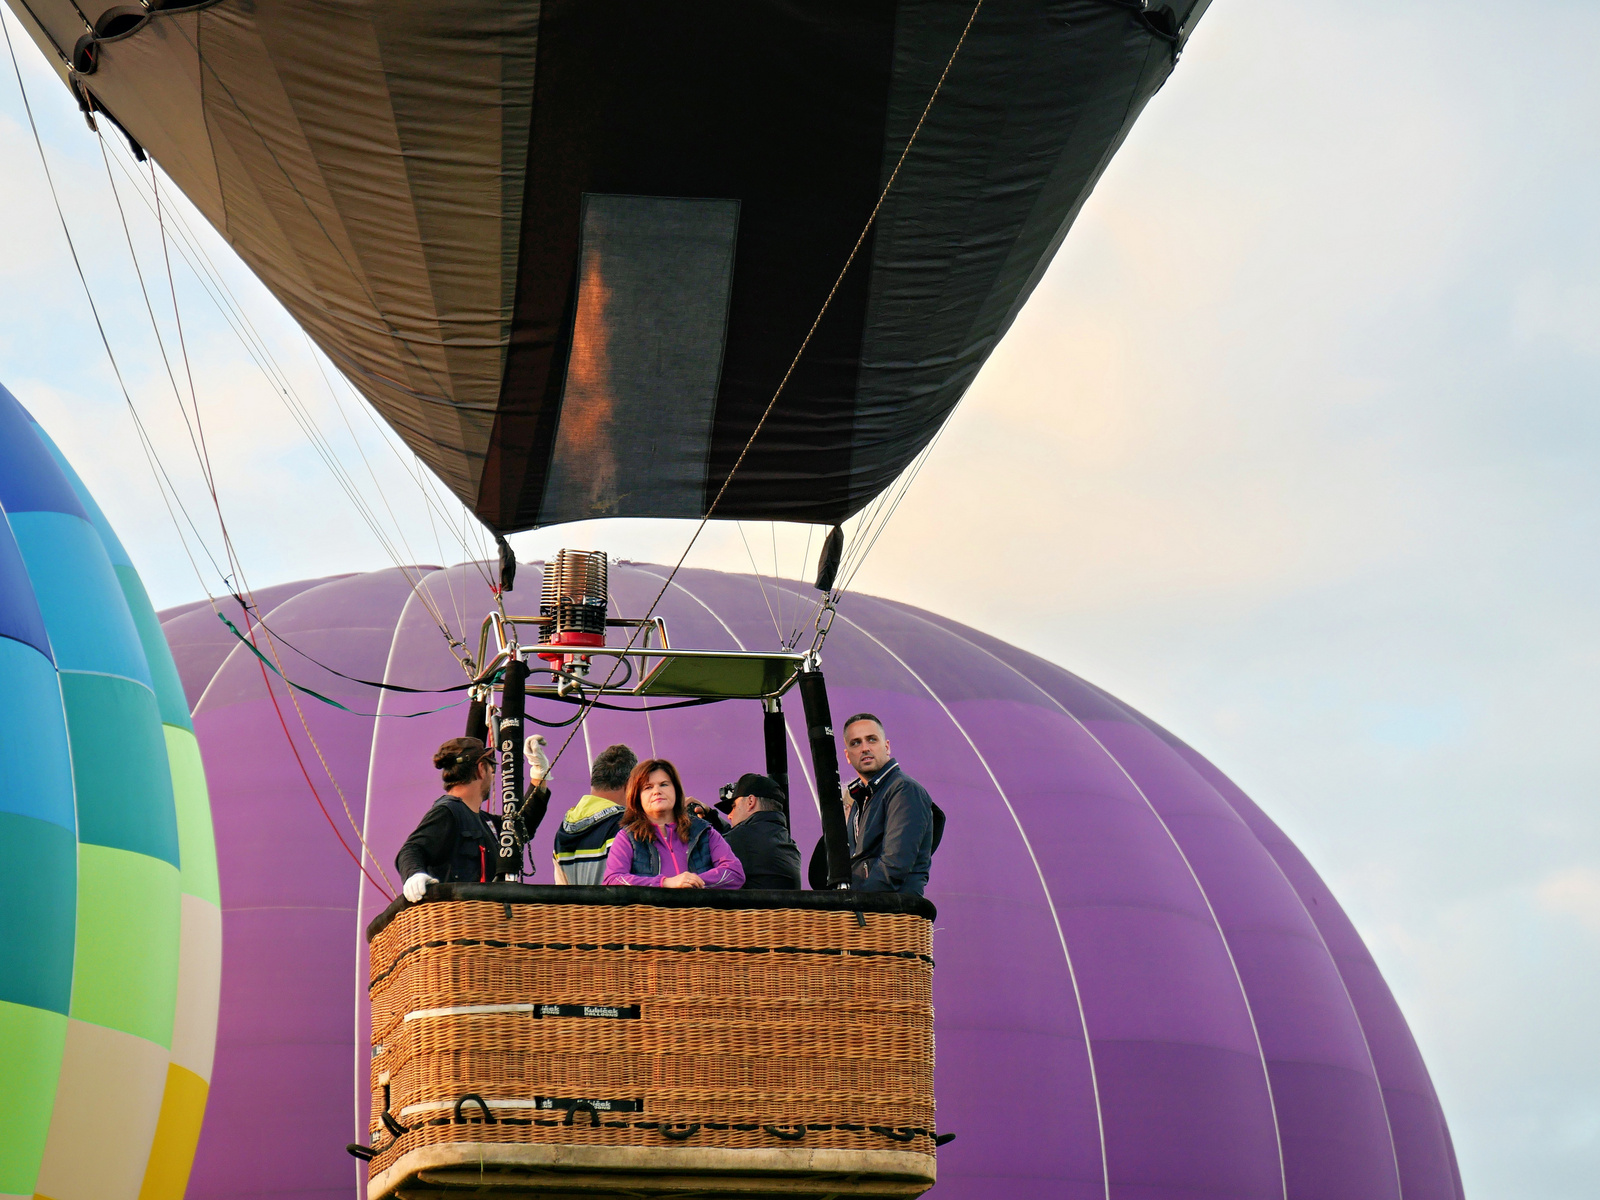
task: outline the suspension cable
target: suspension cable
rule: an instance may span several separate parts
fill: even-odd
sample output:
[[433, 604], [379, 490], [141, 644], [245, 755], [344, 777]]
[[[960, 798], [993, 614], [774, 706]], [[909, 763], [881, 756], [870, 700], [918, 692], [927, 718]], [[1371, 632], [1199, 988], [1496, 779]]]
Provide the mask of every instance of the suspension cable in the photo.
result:
[[[152, 186], [156, 201], [156, 216], [161, 229], [164, 257], [186, 371], [191, 387], [191, 401], [195, 410], [195, 432], [198, 444], [196, 449], [215, 510], [229, 562], [237, 578], [240, 592], [249, 598], [249, 603], [243, 604], [250, 643], [261, 659], [250, 622], [252, 610], [259, 611], [243, 567], [228, 529], [215, 485], [215, 478], [200, 412], [197, 393], [193, 391], [192, 367], [182, 335], [181, 317], [176, 295], [175, 282], [166, 252], [167, 241], [160, 203], [159, 185], [152, 166]], [[382, 865], [366, 840], [364, 832], [355, 818], [342, 787], [328, 762], [292, 687], [287, 692], [306, 737], [313, 749], [326, 776], [338, 796], [347, 820], [365, 855], [370, 858], [387, 888], [373, 879], [360, 858], [356, 859], [358, 867], [380, 892], [392, 899], [392, 883]], [[289, 733], [263, 660], [257, 663], [261, 668], [263, 681], [295, 758], [321, 810], [333, 826], [332, 820]], [[276, 670], [287, 681], [281, 660], [271, 634], [267, 631], [267, 642]], [[218, 617], [222, 615], [212, 600], [212, 606]], [[341, 844], [345, 845], [341, 834]]]
[[[181, 500], [157, 454], [134, 404], [114, 352], [111, 347], [101, 318], [90, 288], [66, 220], [44, 150], [42, 138], [39, 132], [22, 76], [7, 22], [0, 17], [0, 29], [3, 29], [10, 59], [15, 73], [25, 110], [40, 158], [41, 164], [64, 235], [68, 244], [68, 248], [82, 286], [101, 340], [126, 403], [142, 442], [152, 462], [152, 468], [158, 471], [157, 487], [161, 489], [161, 478], [165, 478], [168, 487], [172, 488], [173, 497], [187, 516], [187, 510], [183, 508]], [[314, 786], [312, 788], [313, 796], [343, 848], [356, 860], [358, 866], [380, 892], [389, 895], [382, 886], [367, 873], [364, 864], [355, 856], [334, 825]], [[276, 710], [277, 706], [276, 697], [272, 689], [262, 666], [263, 678], [267, 685], [269, 694], [272, 698]], [[283, 724], [285, 735], [295, 753], [297, 763], [299, 759], [298, 750], [294, 746], [293, 739], [288, 737], [287, 725]], [[194, 530], [196, 537], [201, 538], [191, 518], [189, 524]], [[215, 609], [215, 601], [206, 590]], [[179, 530], [180, 541], [183, 540], [181, 528]], [[306, 777], [309, 786], [311, 781], [307, 772]], [[200, 538], [203, 549], [204, 540]], [[279, 716], [282, 722], [281, 710]], [[302, 762], [302, 770], [304, 773], [304, 766]], [[361, 832], [357, 830], [358, 838]], [[230, 562], [233, 561], [230, 553]], [[190, 560], [193, 565], [192, 555]], [[367, 853], [371, 853], [369, 847]], [[346, 810], [348, 816], [348, 805]], [[187, 544], [185, 548], [187, 554]]]
[[[186, 226], [181, 213], [161, 205], [159, 183], [152, 164], [150, 186], [156, 202], [143, 194], [142, 186], [135, 188], [142, 202], [152, 210], [162, 231], [164, 254], [169, 243], [166, 237], [169, 215], [174, 219], [180, 252], [274, 391], [363, 520], [392, 564], [401, 572], [459, 661], [465, 643], [453, 637], [436, 603], [419, 587], [419, 578], [390, 540], [332, 447], [258, 332], [194, 234]], [[167, 255], [168, 273], [176, 311], [175, 282]], [[207, 463], [201, 466], [212, 490], [215, 482]], [[142, 185], [118, 160], [117, 165], [130, 180]], [[199, 420], [197, 401], [190, 397], [196, 407], [195, 420]], [[179, 318], [180, 342], [183, 335]]]
[[751, 547], [745, 534], [742, 521], [735, 521], [763, 599], [773, 623], [774, 629], [780, 639], [782, 638], [782, 626], [769, 598], [762, 573], [757, 563]]

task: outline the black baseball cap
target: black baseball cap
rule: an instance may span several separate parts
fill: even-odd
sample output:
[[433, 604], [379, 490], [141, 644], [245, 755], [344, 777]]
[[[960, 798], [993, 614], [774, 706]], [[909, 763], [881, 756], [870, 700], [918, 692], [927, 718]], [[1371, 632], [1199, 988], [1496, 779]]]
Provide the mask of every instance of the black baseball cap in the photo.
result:
[[481, 759], [493, 757], [495, 753], [494, 747], [487, 747], [482, 740], [472, 737], [457, 737], [444, 742], [435, 753], [433, 761], [437, 769], [446, 770], [475, 763]]
[[767, 775], [752, 773], [746, 773], [740, 777], [733, 786], [731, 798], [724, 802], [720, 802], [716, 807], [721, 811], [726, 812], [731, 811], [733, 800], [743, 796], [750, 795], [780, 803], [784, 802], [786, 798], [784, 791], [777, 782]]

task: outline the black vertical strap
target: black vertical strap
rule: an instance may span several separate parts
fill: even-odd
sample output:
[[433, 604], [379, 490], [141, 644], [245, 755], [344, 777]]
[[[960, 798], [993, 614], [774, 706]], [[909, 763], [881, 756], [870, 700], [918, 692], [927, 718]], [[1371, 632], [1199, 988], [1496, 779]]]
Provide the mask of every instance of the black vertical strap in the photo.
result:
[[836, 524], [829, 533], [820, 554], [814, 586], [819, 591], [827, 593], [832, 591], [841, 561], [844, 545], [842, 526]]
[[500, 857], [498, 872], [502, 881], [520, 881], [522, 869], [522, 839], [518, 826], [523, 797], [525, 686], [529, 671], [527, 664], [519, 659], [513, 659], [505, 666], [497, 733], [497, 751], [499, 755], [499, 793], [501, 802]]
[[764, 710], [765, 773], [777, 783], [783, 792], [782, 808], [787, 823], [790, 817], [787, 731], [780, 698], [763, 701]]
[[488, 744], [487, 703], [485, 699], [473, 698], [470, 703], [464, 736], [477, 739]]
[[514, 553], [502, 534], [497, 531], [493, 531], [498, 550], [500, 591], [507, 592], [514, 590], [514, 583], [517, 567], [517, 563]]
[[828, 885], [830, 889], [848, 888], [850, 884], [849, 855], [843, 804], [841, 800], [837, 750], [825, 682], [819, 663], [813, 656], [802, 668], [798, 681], [807, 724], [808, 737], [813, 761], [828, 863]]

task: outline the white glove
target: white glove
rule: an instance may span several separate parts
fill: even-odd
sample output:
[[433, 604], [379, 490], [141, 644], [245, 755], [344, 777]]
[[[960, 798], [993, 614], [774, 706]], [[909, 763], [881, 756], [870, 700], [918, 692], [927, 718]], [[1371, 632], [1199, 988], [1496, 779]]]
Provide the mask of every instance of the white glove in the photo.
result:
[[539, 787], [544, 784], [550, 768], [550, 762], [543, 748], [547, 743], [545, 736], [536, 734], [527, 738], [525, 742], [525, 760], [528, 765], [531, 787]]
[[403, 894], [406, 900], [412, 903], [419, 903], [423, 900], [427, 884], [438, 882], [436, 878], [423, 872], [419, 872], [414, 874], [406, 880], [403, 886]]

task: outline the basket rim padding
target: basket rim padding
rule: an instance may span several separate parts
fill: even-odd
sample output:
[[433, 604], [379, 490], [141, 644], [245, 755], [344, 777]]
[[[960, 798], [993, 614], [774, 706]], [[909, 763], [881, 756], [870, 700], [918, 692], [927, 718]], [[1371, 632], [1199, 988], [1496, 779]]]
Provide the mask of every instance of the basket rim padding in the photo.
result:
[[[775, 909], [900, 914], [936, 920], [937, 908], [923, 897], [894, 893], [853, 891], [681, 889], [626, 886], [535, 885], [518, 883], [485, 883], [437, 884], [429, 885], [424, 903], [443, 900], [482, 901], [506, 904], [525, 904], [601, 906], [639, 906], [725, 910]], [[367, 938], [370, 943], [401, 912], [414, 906], [400, 896], [367, 925]]]

